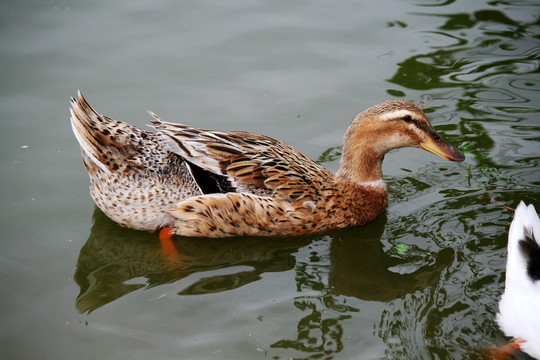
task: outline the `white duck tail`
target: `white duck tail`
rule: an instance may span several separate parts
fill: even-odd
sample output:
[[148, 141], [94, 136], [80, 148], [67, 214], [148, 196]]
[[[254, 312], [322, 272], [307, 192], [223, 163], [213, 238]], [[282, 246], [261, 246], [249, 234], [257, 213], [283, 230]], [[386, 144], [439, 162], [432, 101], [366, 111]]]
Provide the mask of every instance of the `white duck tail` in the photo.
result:
[[516, 209], [514, 219], [510, 227], [508, 241], [508, 256], [507, 260], [505, 290], [499, 303], [499, 313], [497, 317], [497, 322], [506, 335], [524, 341], [520, 346], [521, 350], [540, 360], [540, 219], [533, 206], [521, 202]]

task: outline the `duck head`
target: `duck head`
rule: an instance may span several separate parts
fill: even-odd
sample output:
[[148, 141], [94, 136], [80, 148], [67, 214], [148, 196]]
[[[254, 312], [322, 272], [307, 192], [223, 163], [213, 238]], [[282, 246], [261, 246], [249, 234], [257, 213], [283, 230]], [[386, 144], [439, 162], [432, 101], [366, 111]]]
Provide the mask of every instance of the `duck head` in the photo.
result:
[[434, 129], [422, 110], [411, 102], [400, 100], [389, 100], [376, 105], [362, 112], [355, 117], [345, 134], [343, 142], [343, 150], [340, 169], [336, 174], [337, 179], [356, 182], [374, 182], [382, 179], [382, 162], [386, 153], [391, 150], [403, 147], [419, 147], [431, 152], [447, 160], [459, 162], [463, 161], [465, 157], [460, 151], [445, 141]]

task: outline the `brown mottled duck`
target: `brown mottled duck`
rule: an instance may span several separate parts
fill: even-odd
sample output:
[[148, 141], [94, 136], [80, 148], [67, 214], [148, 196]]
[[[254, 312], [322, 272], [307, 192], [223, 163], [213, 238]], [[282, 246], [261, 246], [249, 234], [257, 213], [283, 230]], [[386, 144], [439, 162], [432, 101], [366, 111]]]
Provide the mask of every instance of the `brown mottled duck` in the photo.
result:
[[440, 137], [433, 128], [422, 110], [410, 102], [399, 100], [385, 101], [358, 114], [345, 133], [340, 169], [334, 174], [284, 142], [262, 135], [238, 131], [231, 132], [204, 130], [185, 125], [162, 121], [158, 116], [152, 113], [152, 125], [157, 132], [141, 130], [129, 124], [111, 119], [94, 111], [79, 92], [78, 98], [71, 100], [71, 122], [74, 133], [81, 147], [83, 160], [89, 174], [91, 184], [90, 191], [97, 206], [110, 218], [123, 226], [139, 230], [154, 231], [164, 228], [177, 235], [207, 237], [299, 235], [360, 226], [373, 221], [385, 212], [387, 205], [387, 189], [382, 178], [382, 164], [385, 154], [390, 150], [403, 147], [419, 147], [452, 161], [464, 161], [463, 154]]

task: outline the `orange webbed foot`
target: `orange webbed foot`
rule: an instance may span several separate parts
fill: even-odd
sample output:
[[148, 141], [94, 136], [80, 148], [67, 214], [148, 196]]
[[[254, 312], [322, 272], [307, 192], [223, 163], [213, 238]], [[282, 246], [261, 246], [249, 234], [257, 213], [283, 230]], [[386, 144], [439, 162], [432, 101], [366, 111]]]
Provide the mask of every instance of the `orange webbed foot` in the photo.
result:
[[524, 342], [522, 341], [524, 340], [517, 340], [513, 341], [502, 347], [494, 350], [491, 357], [491, 360], [506, 360], [510, 358], [513, 354], [515, 351], [520, 349], [520, 344]]
[[178, 256], [178, 252], [172, 241], [172, 237], [174, 236], [174, 233], [172, 233], [170, 227], [164, 227], [164, 228], [160, 230], [159, 235], [162, 251], [165, 257], [169, 258], [170, 259], [175, 257]]

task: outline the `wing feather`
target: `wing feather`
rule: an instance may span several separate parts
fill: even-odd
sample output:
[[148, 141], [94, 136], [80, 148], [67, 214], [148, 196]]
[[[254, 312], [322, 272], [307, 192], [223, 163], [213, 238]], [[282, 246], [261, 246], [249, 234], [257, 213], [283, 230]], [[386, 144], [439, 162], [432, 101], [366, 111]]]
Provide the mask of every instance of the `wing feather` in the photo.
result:
[[229, 132], [213, 131], [193, 128], [186, 125], [172, 123], [161, 121], [157, 115], [150, 113], [154, 118], [152, 124], [168, 146], [170, 151], [183, 157], [187, 160], [208, 171], [227, 177], [231, 184], [238, 184], [239, 190], [258, 194], [272, 196], [290, 201], [299, 199], [316, 200], [325, 180], [332, 175], [328, 170], [300, 153], [288, 144], [269, 137], [247, 132]]

